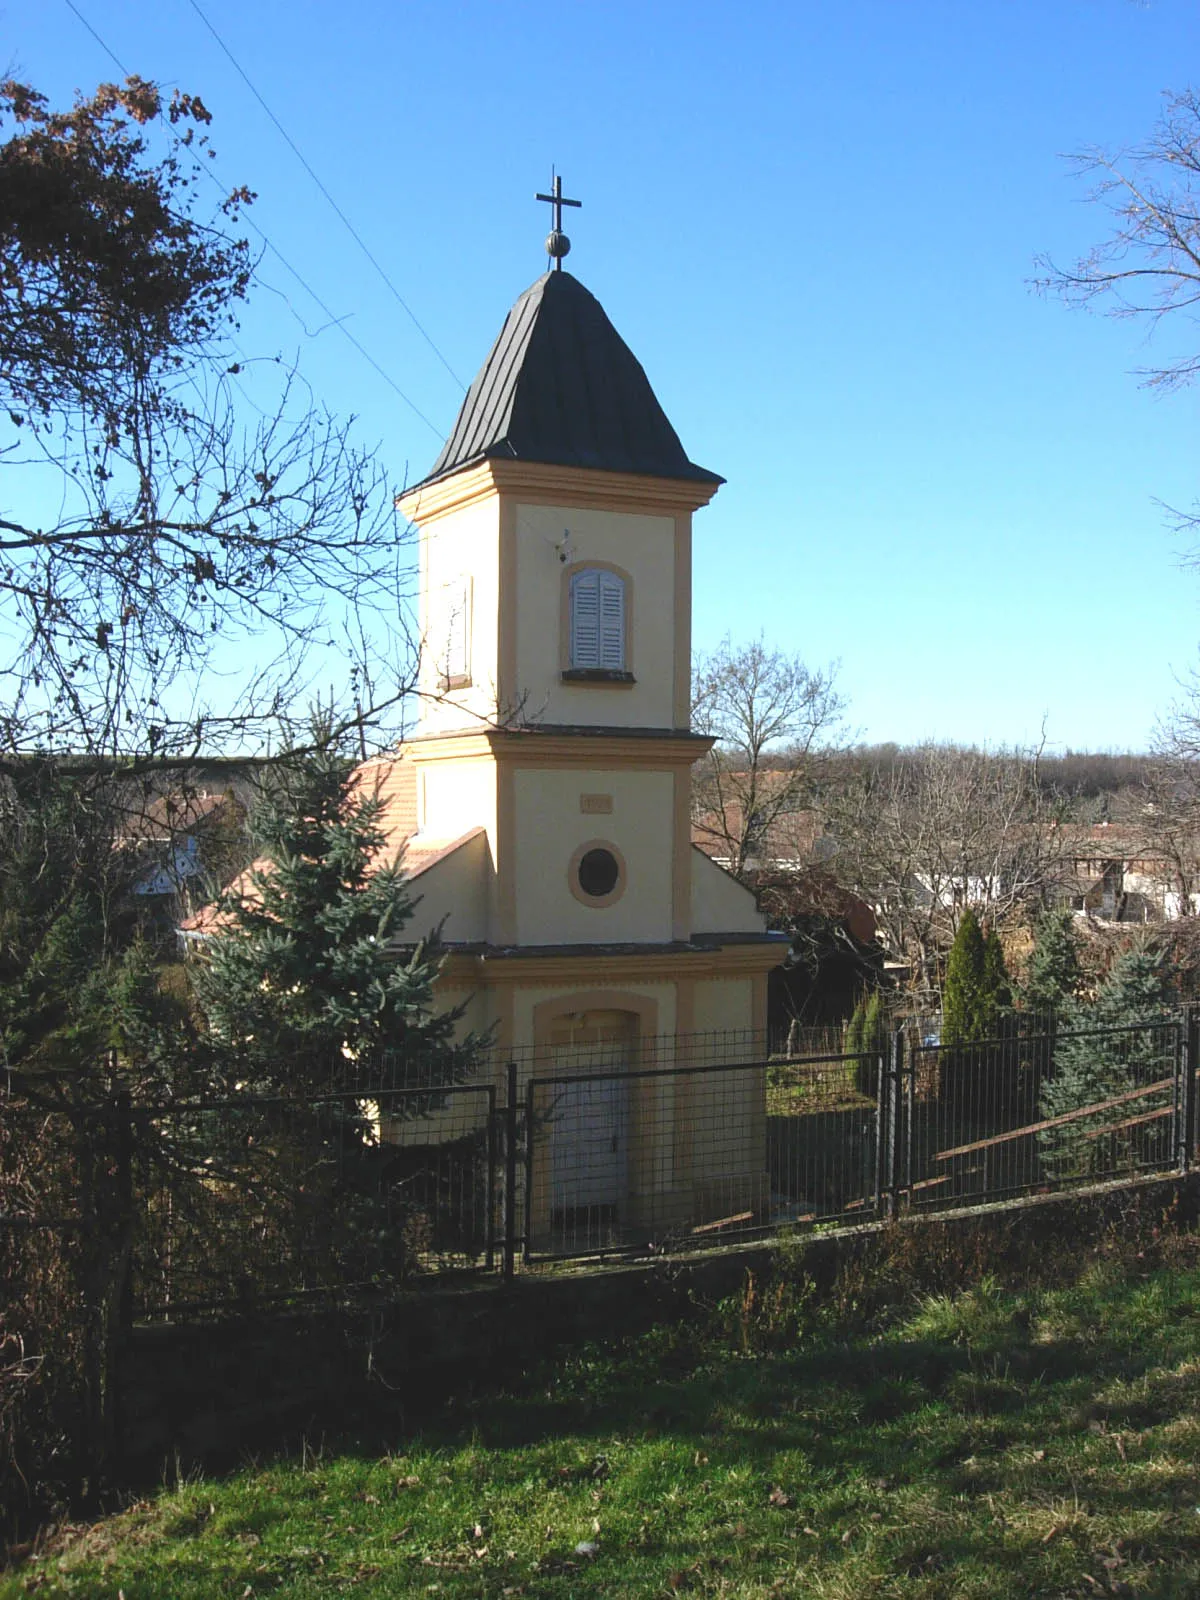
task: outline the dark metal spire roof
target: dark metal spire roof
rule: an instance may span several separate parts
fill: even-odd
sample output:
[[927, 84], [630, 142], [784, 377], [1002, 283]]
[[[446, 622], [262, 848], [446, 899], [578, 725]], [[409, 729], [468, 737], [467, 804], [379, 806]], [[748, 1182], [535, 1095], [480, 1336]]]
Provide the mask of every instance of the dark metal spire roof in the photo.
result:
[[593, 295], [567, 271], [543, 274], [514, 304], [491, 351], [472, 384], [448, 439], [425, 484], [489, 457], [613, 471], [717, 485], [725, 480], [690, 461], [659, 403], [642, 368]]

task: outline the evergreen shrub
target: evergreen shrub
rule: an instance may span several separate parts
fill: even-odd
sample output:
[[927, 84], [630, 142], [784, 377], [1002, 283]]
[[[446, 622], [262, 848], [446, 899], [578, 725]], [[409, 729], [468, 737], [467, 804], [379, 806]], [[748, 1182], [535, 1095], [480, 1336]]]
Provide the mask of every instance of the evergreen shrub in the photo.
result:
[[[1039, 1109], [1042, 1119], [1071, 1118], [1041, 1132], [1037, 1139], [1047, 1175], [1060, 1179], [1155, 1163], [1169, 1154], [1170, 1116], [1132, 1121], [1160, 1108], [1154, 1097], [1136, 1093], [1174, 1072], [1174, 1036], [1164, 1032], [1176, 997], [1173, 976], [1162, 951], [1146, 946], [1129, 950], [1117, 960], [1093, 1003], [1068, 1002], [1061, 1008], [1052, 1074], [1042, 1087]], [[1071, 1115], [1094, 1105], [1095, 1113]]]

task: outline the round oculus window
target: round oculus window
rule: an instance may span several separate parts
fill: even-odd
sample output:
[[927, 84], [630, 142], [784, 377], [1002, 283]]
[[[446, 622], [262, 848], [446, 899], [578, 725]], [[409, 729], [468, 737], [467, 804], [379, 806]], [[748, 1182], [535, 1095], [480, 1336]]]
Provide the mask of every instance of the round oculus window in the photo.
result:
[[583, 893], [594, 900], [610, 896], [616, 888], [620, 878], [619, 862], [610, 850], [600, 847], [594, 847], [585, 852], [578, 863], [577, 878], [579, 886]]

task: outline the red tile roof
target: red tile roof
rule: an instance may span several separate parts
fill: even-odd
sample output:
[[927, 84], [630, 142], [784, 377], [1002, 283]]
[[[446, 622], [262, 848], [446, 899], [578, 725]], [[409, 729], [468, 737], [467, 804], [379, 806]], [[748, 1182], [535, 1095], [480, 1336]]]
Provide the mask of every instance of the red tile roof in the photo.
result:
[[[408, 846], [417, 826], [415, 766], [402, 750], [392, 755], [373, 759], [358, 767], [352, 777], [353, 790], [378, 797], [382, 804], [377, 824], [386, 838], [371, 865], [375, 871], [402, 855], [402, 867], [405, 878], [415, 878], [484, 830], [475, 827], [452, 841], [432, 841], [427, 845]], [[231, 882], [226, 891], [253, 903], [257, 897], [254, 876], [272, 871], [271, 863], [262, 857]], [[220, 926], [223, 919], [216, 903], [204, 907], [181, 924], [182, 931], [204, 934]]]

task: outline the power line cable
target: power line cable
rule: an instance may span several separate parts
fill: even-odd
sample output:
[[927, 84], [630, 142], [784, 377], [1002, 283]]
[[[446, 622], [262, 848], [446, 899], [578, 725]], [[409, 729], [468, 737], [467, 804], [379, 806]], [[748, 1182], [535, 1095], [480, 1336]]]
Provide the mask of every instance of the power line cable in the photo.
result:
[[196, 0], [187, 0], [266, 114], [403, 310], [459, 388], [465, 390], [465, 386], [440, 349], [401, 294], [389, 275], [273, 111]]
[[[351, 332], [252, 218], [244, 215], [244, 219], [264, 244], [359, 353], [440, 441], [444, 432], [434, 424]], [[121, 60], [82, 13], [74, 0], [63, 1], [123, 74], [128, 78], [131, 74]], [[198, 168], [223, 192], [222, 185], [211, 168], [202, 163], [188, 144], [164, 121], [164, 126], [177, 145], [188, 150]]]

